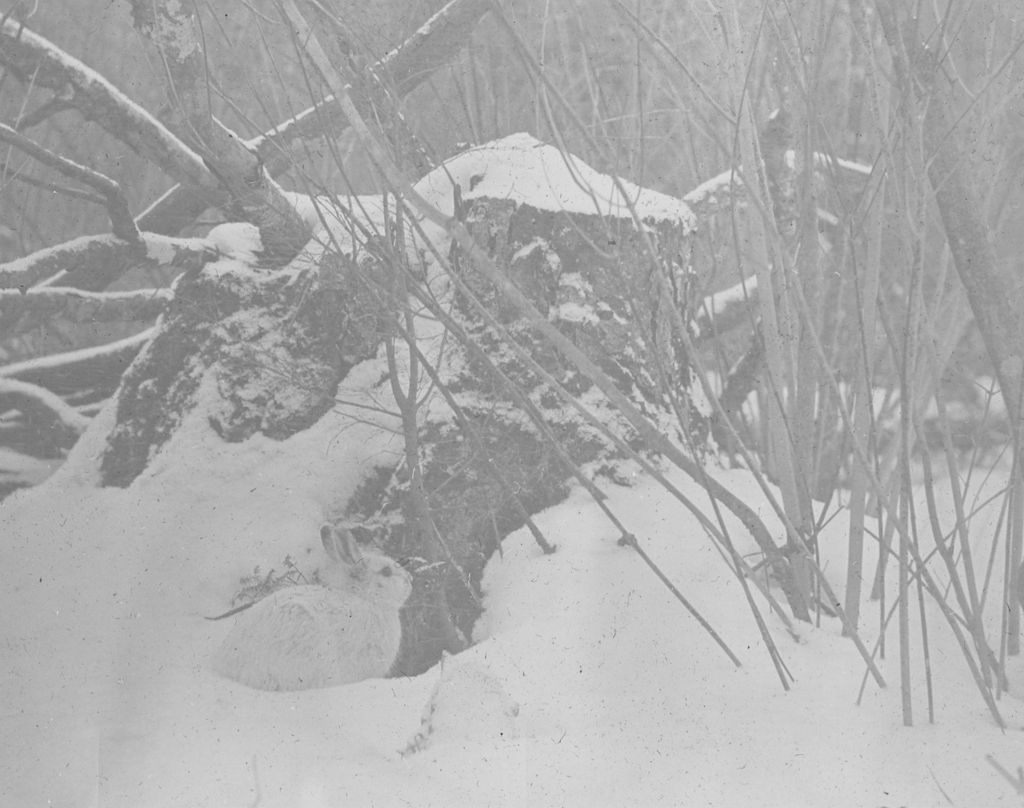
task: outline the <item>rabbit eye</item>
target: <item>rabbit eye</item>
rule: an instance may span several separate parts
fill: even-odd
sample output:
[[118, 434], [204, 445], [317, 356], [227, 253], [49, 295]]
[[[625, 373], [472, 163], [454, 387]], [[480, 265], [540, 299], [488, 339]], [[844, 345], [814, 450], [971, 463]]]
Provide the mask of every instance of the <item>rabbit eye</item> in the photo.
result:
[[382, 568], [381, 571], [381, 575], [384, 577], [391, 577], [393, 573], [392, 567], [390, 565]]

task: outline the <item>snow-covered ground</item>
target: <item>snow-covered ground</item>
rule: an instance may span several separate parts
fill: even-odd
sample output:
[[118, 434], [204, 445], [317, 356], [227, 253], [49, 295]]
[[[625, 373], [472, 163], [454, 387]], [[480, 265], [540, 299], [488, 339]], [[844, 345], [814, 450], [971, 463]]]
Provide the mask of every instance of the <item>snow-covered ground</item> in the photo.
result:
[[[915, 728], [902, 727], [894, 635], [882, 667], [890, 688], [867, 685], [861, 705], [855, 704], [865, 667], [834, 619], [801, 628], [796, 642], [771, 615], [766, 619], [796, 684], [783, 692], [735, 578], [689, 514], [652, 481], [639, 475], [631, 488], [606, 485], [611, 507], [744, 663], [738, 670], [631, 550], [616, 545], [617, 534], [582, 491], [537, 518], [559, 551], [545, 557], [524, 530], [507, 538], [485, 574], [486, 610], [476, 628], [477, 645], [423, 675], [294, 693], [254, 691], [212, 674], [207, 663], [232, 622], [203, 619], [224, 612], [240, 578], [258, 564], [267, 572], [289, 554], [307, 574], [324, 562], [316, 530], [335, 499], [354, 482], [353, 470], [390, 447], [340, 411], [283, 443], [259, 438], [226, 446], [197, 418], [185, 426], [128, 490], [96, 489], [91, 469], [111, 414], [102, 414], [57, 475], [0, 505], [0, 559], [6, 578], [0, 594], [2, 621], [0, 804], [132, 806], [873, 806], [1014, 806], [1022, 800], [986, 760], [987, 754], [1012, 771], [1024, 763], [1024, 665], [1011, 670], [1013, 692], [998, 705], [1010, 728], [999, 731], [975, 691], [965, 664], [935, 609], [928, 610], [937, 722], [927, 725], [921, 655], [915, 651]], [[764, 503], [749, 476], [718, 470], [717, 476], [750, 504]], [[828, 569], [840, 570], [845, 541], [841, 517], [824, 543]], [[874, 641], [877, 606], [865, 604], [865, 640]], [[701, 502], [700, 489], [676, 475], [675, 482]], [[750, 550], [748, 538], [733, 524], [737, 544]], [[980, 541], [994, 512], [976, 522]]]
[[[937, 721], [928, 725], [921, 650], [914, 649], [914, 728], [902, 726], [894, 634], [889, 637], [890, 658], [879, 663], [890, 687], [868, 685], [858, 706], [864, 663], [831, 618], [792, 637], [754, 593], [795, 684], [783, 691], [736, 579], [693, 517], [653, 481], [639, 474], [629, 488], [602, 481], [611, 508], [744, 664], [738, 669], [631, 549], [618, 546], [616, 532], [582, 490], [536, 519], [559, 551], [544, 556], [525, 530], [508, 537], [485, 573], [485, 605], [472, 648], [416, 678], [375, 680], [290, 694], [255, 691], [213, 674], [209, 662], [233, 623], [205, 619], [228, 611], [242, 575], [277, 570], [288, 556], [308, 576], [325, 562], [317, 528], [348, 499], [373, 464], [394, 465], [402, 448], [383, 367], [371, 361], [355, 366], [337, 397], [345, 403], [310, 429], [280, 443], [260, 437], [227, 446], [209, 428], [205, 414], [218, 402], [204, 399], [128, 489], [98, 489], [94, 469], [114, 415], [110, 405], [94, 420], [66, 463], [46, 482], [0, 503], [0, 732], [0, 808], [20, 806], [445, 806], [890, 806], [1019, 806], [1023, 800], [985, 757], [1012, 771], [1024, 764], [1024, 664], [1013, 662], [1011, 688], [998, 704], [1009, 729], [999, 730], [977, 694], [957, 645], [932, 604], [927, 613]], [[565, 190], [591, 170], [515, 135], [507, 142], [522, 153], [515, 173], [491, 169], [487, 149], [471, 150], [447, 166], [472, 193], [506, 194], [510, 182], [539, 203], [567, 205]], [[833, 519], [822, 542], [826, 572], [842, 598], [846, 520]], [[749, 474], [708, 469], [759, 513], [779, 536], [778, 523]], [[251, 247], [243, 230], [228, 227], [211, 235], [227, 258], [203, 271], [238, 272]], [[686, 208], [625, 186], [639, 216], [687, 218]], [[621, 189], [606, 183], [584, 198], [595, 209], [622, 209]], [[987, 542], [999, 515], [992, 505], [970, 524], [979, 546]], [[451, 199], [451, 178], [418, 186], [434, 205]], [[878, 605], [864, 604], [864, 640], [874, 646]], [[699, 504], [707, 501], [699, 486], [668, 470], [675, 484]], [[729, 528], [741, 553], [756, 549], [734, 521]], [[989, 596], [992, 638], [1002, 607]], [[986, 483], [991, 492], [1006, 482], [998, 473]]]

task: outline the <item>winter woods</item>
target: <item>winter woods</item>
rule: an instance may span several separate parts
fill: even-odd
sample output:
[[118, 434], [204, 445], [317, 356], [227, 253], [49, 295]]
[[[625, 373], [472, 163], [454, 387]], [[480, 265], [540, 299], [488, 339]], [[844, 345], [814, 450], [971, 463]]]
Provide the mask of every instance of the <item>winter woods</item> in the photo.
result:
[[[1022, 493], [1018, 457], [1023, 333], [1019, 270], [1021, 58], [1012, 7], [951, 3], [944, 15], [909, 4], [732, 2], [715, 6], [568, 2], [329, 3], [274, 0], [231, 7], [136, 0], [111, 7], [90, 23], [79, 9], [8, 4], [0, 31], [0, 493], [39, 497], [75, 479], [105, 497], [133, 497], [205, 457], [211, 474], [252, 483], [218, 531], [168, 529], [141, 542], [194, 585], [207, 614], [246, 625], [235, 609], [288, 601], [296, 584], [316, 602], [325, 594], [309, 563], [321, 518], [341, 526], [362, 546], [402, 563], [401, 640], [388, 674], [415, 677], [476, 644], [486, 608], [485, 571], [510, 533], [525, 527], [539, 554], [556, 556], [564, 539], [546, 532], [539, 514], [581, 491], [606, 520], [610, 546], [628, 550], [731, 667], [741, 656], [649, 549], [651, 541], [610, 505], [616, 490], [653, 480], [720, 561], [734, 610], [754, 626], [772, 673], [787, 690], [794, 681], [777, 638], [832, 625], [874, 686], [898, 683], [904, 724], [933, 716], [930, 644], [938, 631], [949, 639], [990, 722], [1006, 725], [1001, 699], [1020, 648]], [[279, 461], [289, 474], [264, 476], [237, 458], [279, 458], [301, 444], [309, 463]], [[124, 573], [138, 592], [166, 585], [142, 562]], [[981, 497], [977, 479], [995, 469], [1006, 475], [998, 495]], [[504, 720], [514, 715], [501, 688], [477, 674]], [[434, 745], [428, 719], [413, 751]], [[231, 558], [203, 555], [222, 542]], [[1000, 515], [976, 529], [988, 506]]]

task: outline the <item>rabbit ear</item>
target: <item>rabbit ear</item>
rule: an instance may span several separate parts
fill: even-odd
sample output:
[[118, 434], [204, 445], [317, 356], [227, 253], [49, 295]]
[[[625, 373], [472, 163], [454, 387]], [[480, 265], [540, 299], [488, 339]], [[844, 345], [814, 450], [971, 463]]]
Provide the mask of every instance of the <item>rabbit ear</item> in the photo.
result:
[[330, 524], [323, 524], [320, 531], [321, 540], [328, 556], [334, 560], [351, 565], [358, 563], [362, 555], [351, 531], [346, 528], [340, 528]]

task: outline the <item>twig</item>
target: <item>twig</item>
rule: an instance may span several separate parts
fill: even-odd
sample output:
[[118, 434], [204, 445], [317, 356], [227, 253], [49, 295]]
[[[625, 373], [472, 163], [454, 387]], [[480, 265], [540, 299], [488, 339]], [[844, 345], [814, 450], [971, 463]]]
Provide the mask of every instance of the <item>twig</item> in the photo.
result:
[[499, 484], [508, 494], [543, 553], [552, 554], [556, 548], [546, 538], [536, 524], [516, 493], [512, 485], [494, 462], [479, 433], [445, 384], [434, 366], [423, 354], [415, 343], [406, 337], [409, 346], [419, 358], [419, 362], [451, 409], [460, 427], [470, 439], [484, 460], [489, 471]]
[[33, 111], [21, 117], [17, 122], [16, 128], [20, 131], [30, 129], [47, 120], [54, 115], [69, 110], [74, 109], [73, 105], [65, 99], [56, 96], [43, 103]]
[[65, 176], [82, 183], [96, 190], [105, 200], [114, 236], [128, 242], [135, 242], [139, 240], [139, 232], [133, 220], [123, 193], [118, 183], [101, 173], [54, 153], [5, 124], [0, 123], [0, 140], [18, 148], [42, 164], [55, 170]]
[[1016, 777], [999, 763], [990, 753], [985, 756], [986, 761], [1013, 787], [1018, 795], [1024, 796], [1024, 768], [1018, 767]]
[[691, 614], [727, 655], [737, 668], [742, 666], [740, 661], [708, 622], [682, 594], [667, 577], [663, 572], [640, 546], [635, 535], [627, 532], [618, 542], [624, 546], [632, 547], [653, 572]]
[[23, 167], [14, 167], [3, 162], [0, 166], [0, 176], [8, 177], [12, 180], [34, 187], [70, 198], [85, 201], [92, 204], [106, 204], [104, 199], [86, 191], [40, 180], [24, 172]]

